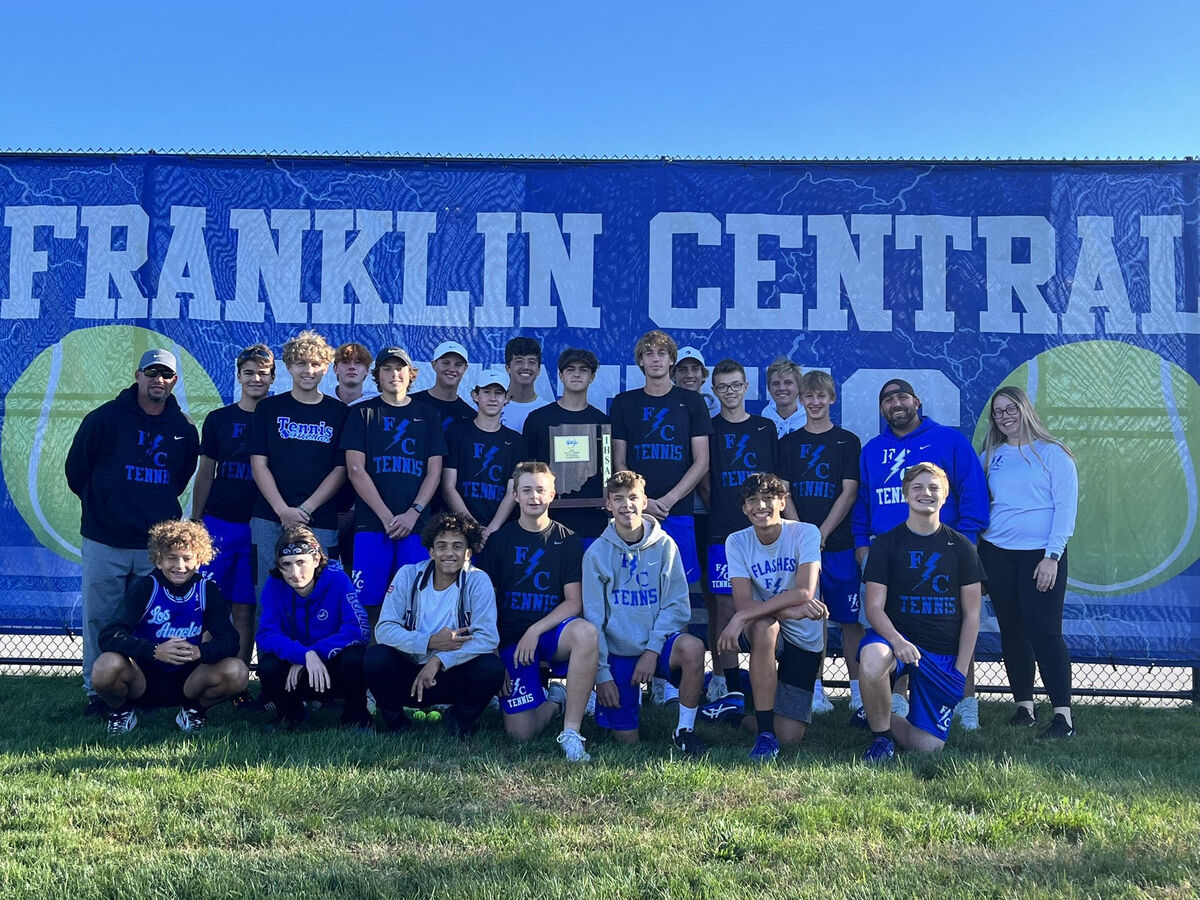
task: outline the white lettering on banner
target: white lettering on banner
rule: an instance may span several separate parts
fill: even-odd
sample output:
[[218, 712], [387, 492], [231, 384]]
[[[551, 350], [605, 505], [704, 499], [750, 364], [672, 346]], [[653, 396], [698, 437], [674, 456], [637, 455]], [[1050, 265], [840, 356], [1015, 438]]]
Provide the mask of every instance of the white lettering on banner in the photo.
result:
[[[785, 215], [729, 214], [726, 219], [726, 231], [734, 237], [734, 303], [726, 314], [726, 327], [732, 329], [778, 329], [778, 320], [759, 307], [759, 284], [776, 282], [776, 260], [762, 259], [759, 255], [759, 238], [764, 234], [778, 235], [780, 248], [802, 248], [804, 241], [804, 224], [802, 216]], [[778, 315], [787, 317], [784, 321], [804, 321], [803, 294], [792, 292], [779, 292]]]
[[675, 307], [673, 295], [673, 241], [676, 234], [694, 234], [698, 245], [717, 246], [721, 245], [721, 223], [710, 213], [686, 212], [660, 212], [651, 219], [649, 231], [649, 317], [660, 327], [668, 329], [709, 329], [719, 321], [721, 312], [721, 292], [719, 287], [697, 287], [695, 308]]
[[1182, 217], [1177, 215], [1141, 217], [1140, 235], [1148, 240], [1148, 255], [1150, 311], [1140, 314], [1142, 331], [1146, 334], [1200, 333], [1200, 313], [1180, 311], [1177, 305], [1175, 243], [1183, 234]]
[[481, 212], [476, 215], [476, 231], [484, 236], [483, 295], [483, 303], [474, 311], [476, 327], [512, 328], [514, 323], [514, 310], [507, 305], [508, 239], [516, 230], [516, 214], [512, 212]]
[[953, 332], [955, 328], [955, 316], [947, 308], [947, 261], [946, 238], [950, 236], [953, 249], [968, 252], [972, 246], [971, 220], [967, 217], [923, 215], [919, 216], [897, 216], [895, 220], [895, 246], [897, 250], [914, 250], [918, 236], [921, 242], [922, 279], [921, 308], [916, 310], [914, 320], [915, 331]]
[[[84, 295], [76, 300], [75, 317], [88, 319], [145, 318], [147, 314], [147, 300], [133, 274], [147, 262], [149, 218], [143, 207], [131, 204], [118, 206], [83, 206], [80, 215], [80, 223], [88, 232]], [[124, 231], [124, 249], [113, 249], [117, 228]], [[110, 294], [110, 285], [114, 285], [119, 299], [115, 303]]]
[[49, 228], [54, 237], [61, 240], [75, 240], [78, 207], [70, 206], [35, 206], [10, 206], [5, 210], [4, 225], [11, 230], [9, 262], [9, 297], [0, 301], [0, 319], [36, 318], [40, 316], [40, 298], [33, 296], [33, 282], [35, 273], [49, 271], [48, 250], [35, 250], [35, 236], [37, 228]]
[[[301, 300], [301, 263], [302, 233], [311, 228], [311, 213], [307, 210], [270, 209], [270, 226], [267, 225], [266, 211], [259, 209], [232, 209], [230, 213], [230, 226], [237, 234], [235, 297], [226, 307], [226, 321], [263, 322], [265, 306], [260, 299], [260, 284], [272, 309], [273, 318], [278, 324], [307, 323], [307, 311]], [[278, 247], [271, 232], [278, 233]]]
[[[563, 213], [563, 230], [559, 230], [555, 213], [521, 213], [521, 228], [529, 237], [529, 270], [528, 305], [521, 310], [520, 323], [522, 327], [557, 327], [558, 315], [550, 301], [552, 280], [557, 287], [562, 310], [568, 327], [596, 329], [600, 327], [600, 312], [593, 302], [594, 250], [595, 237], [602, 232], [602, 216], [598, 214]], [[566, 249], [563, 233], [571, 234], [571, 249]]]
[[220, 321], [221, 307], [216, 295], [204, 233], [207, 222], [207, 210], [203, 207], [171, 206], [172, 234], [159, 280], [157, 294], [151, 303], [151, 317], [169, 319], [180, 319], [179, 294], [189, 294], [188, 319]]
[[[354, 324], [388, 324], [390, 311], [383, 302], [365, 266], [366, 255], [392, 227], [393, 213], [389, 210], [361, 210], [317, 210], [314, 215], [315, 228], [322, 236], [321, 277], [321, 294], [318, 302], [312, 305], [312, 320], [314, 324], [349, 324], [353, 315]], [[345, 294], [347, 285], [353, 289], [357, 303], [347, 304]], [[347, 247], [346, 236], [352, 229], [358, 232]]]
[[[138, 205], [86, 206], [6, 206], [3, 221], [9, 233], [8, 297], [0, 300], [0, 319], [35, 319], [43, 313], [34, 283], [73, 272], [78, 251], [60, 242], [79, 241], [85, 254], [83, 285], [53, 282], [58, 292], [75, 297], [75, 316], [82, 319], [145, 318], [264, 322], [267, 303], [277, 324], [346, 324], [550, 328], [560, 323], [583, 329], [609, 328], [594, 297], [597, 245], [604, 232], [600, 213], [476, 212], [474, 233], [483, 236], [482, 295], [474, 297], [471, 285], [446, 285], [444, 302], [429, 302], [431, 237], [438, 235], [438, 214], [432, 211], [260, 209], [231, 209], [228, 224], [236, 243], [234, 270], [214, 273], [209, 254], [209, 213], [205, 207], [173, 206], [159, 280], [148, 302], [138, 277], [156, 268], [147, 255], [150, 218]], [[951, 333], [962, 325], [947, 293], [948, 253], [973, 251], [970, 217], [934, 215], [782, 215], [731, 213], [723, 221], [709, 212], [671, 211], [654, 214], [648, 226], [648, 317], [667, 330], [707, 330], [722, 323], [729, 330], [849, 331], [851, 310], [858, 330], [883, 333], [893, 328], [893, 313], [885, 304], [888, 250], [921, 252], [920, 305], [912, 311], [914, 332]], [[986, 305], [979, 313], [979, 333], [1045, 335], [1200, 334], [1197, 298], [1180, 298], [1177, 250], [1184, 229], [1181, 215], [1140, 216], [1138, 236], [1146, 242], [1146, 256], [1127, 259], [1141, 243], [1129, 234], [1115, 235], [1111, 216], [1078, 216], [1078, 255], [1073, 273], [1057, 272], [1057, 231], [1044, 216], [982, 216], [973, 222], [985, 256]], [[706, 272], [732, 257], [732, 299], [725, 309], [720, 285], [697, 285], [694, 297], [674, 296], [674, 285], [698, 280], [674, 254], [675, 240], [696, 242]], [[525, 305], [509, 305], [510, 237], [524, 234], [529, 287]], [[396, 263], [378, 244], [393, 230], [403, 234], [402, 278], [393, 277]], [[814, 294], [779, 290], [779, 256], [796, 284], [815, 283]], [[321, 242], [320, 262], [303, 257], [303, 238], [315, 226]], [[1057, 277], [1053, 286], [1068, 295], [1062, 311], [1051, 307], [1045, 288]], [[319, 266], [319, 297], [306, 299], [304, 291], [318, 273], [306, 273], [305, 266]], [[761, 255], [761, 236], [777, 235], [779, 255]], [[214, 284], [234, 282], [233, 299], [217, 297]], [[760, 294], [778, 293], [778, 308], [760, 306]], [[1135, 311], [1129, 289], [1147, 285]], [[469, 261], [453, 272], [471, 272]]]
[[[986, 256], [987, 307], [980, 313], [979, 331], [986, 332], [1040, 334], [1054, 334], [1057, 330], [1056, 316], [1047, 303], [1040, 286], [1046, 284], [1055, 273], [1055, 230], [1043, 216], [998, 216], [978, 218], [976, 231], [986, 242]], [[1017, 238], [1029, 239], [1029, 263], [1013, 262], [1013, 241]], [[1024, 317], [1013, 308], [1014, 291], [1025, 310]]]
[[[848, 331], [847, 310], [841, 307], [841, 289], [843, 284], [860, 331], [891, 331], [893, 314], [884, 308], [883, 237], [892, 231], [891, 217], [886, 215], [855, 215], [850, 216], [850, 232], [842, 215], [814, 215], [808, 217], [808, 230], [817, 240], [817, 302], [808, 319], [808, 329], [815, 331]], [[859, 235], [859, 249], [856, 254], [849, 232]]]

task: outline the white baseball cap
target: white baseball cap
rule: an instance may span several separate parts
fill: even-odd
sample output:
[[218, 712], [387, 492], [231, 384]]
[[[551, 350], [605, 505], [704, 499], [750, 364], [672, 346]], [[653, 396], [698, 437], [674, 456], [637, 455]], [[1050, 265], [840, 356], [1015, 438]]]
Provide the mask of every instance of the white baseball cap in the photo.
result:
[[510, 377], [505, 369], [492, 367], [482, 370], [473, 381], [473, 389], [477, 389], [493, 385], [499, 385], [506, 391], [510, 388]]
[[462, 357], [465, 362], [469, 362], [469, 357], [466, 349], [461, 343], [454, 341], [444, 341], [438, 345], [435, 349], [432, 361], [436, 361], [448, 354], [453, 353]]
[[704, 358], [699, 350], [690, 346], [686, 346], [678, 350], [676, 364], [687, 359], [692, 359], [698, 361], [701, 366], [706, 366]]

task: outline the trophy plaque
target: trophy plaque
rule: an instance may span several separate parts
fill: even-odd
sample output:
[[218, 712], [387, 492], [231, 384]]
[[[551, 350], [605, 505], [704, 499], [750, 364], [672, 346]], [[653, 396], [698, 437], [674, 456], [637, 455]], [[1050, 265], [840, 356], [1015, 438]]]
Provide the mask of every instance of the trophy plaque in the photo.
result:
[[[604, 485], [612, 473], [611, 424], [565, 424], [549, 426], [550, 459], [549, 464], [554, 474], [557, 497], [550, 508], [600, 508], [604, 506]], [[585, 489], [588, 481], [599, 475], [599, 488]]]

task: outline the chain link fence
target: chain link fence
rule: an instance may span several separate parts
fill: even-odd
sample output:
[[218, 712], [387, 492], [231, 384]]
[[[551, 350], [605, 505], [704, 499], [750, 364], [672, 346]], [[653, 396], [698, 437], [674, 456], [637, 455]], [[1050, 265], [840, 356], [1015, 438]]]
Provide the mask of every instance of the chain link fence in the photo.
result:
[[[1144, 665], [1139, 666], [1089, 662], [1073, 664], [1073, 700], [1077, 703], [1130, 704], [1158, 707], [1173, 707], [1188, 704], [1200, 704], [1200, 669], [1170, 666]], [[82, 640], [78, 635], [60, 634], [0, 634], [0, 674], [17, 675], [25, 674], [76, 677], [80, 676]], [[999, 661], [981, 660], [976, 665], [977, 692], [983, 699], [1000, 699], [1010, 691], [1003, 666]], [[825, 666], [824, 681], [827, 691], [833, 698], [848, 696], [847, 674], [844, 662], [840, 657], [830, 657]]]

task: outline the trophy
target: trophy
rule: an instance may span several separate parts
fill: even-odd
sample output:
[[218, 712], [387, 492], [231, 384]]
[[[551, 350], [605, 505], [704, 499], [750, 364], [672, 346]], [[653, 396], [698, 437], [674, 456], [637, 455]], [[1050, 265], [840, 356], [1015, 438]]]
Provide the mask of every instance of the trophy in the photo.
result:
[[[551, 504], [551, 508], [602, 508], [604, 504], [604, 485], [612, 473], [611, 425], [606, 424], [549, 425], [550, 449], [549, 465], [554, 474], [557, 499]], [[600, 476], [599, 490], [585, 490], [585, 484], [596, 475]]]

